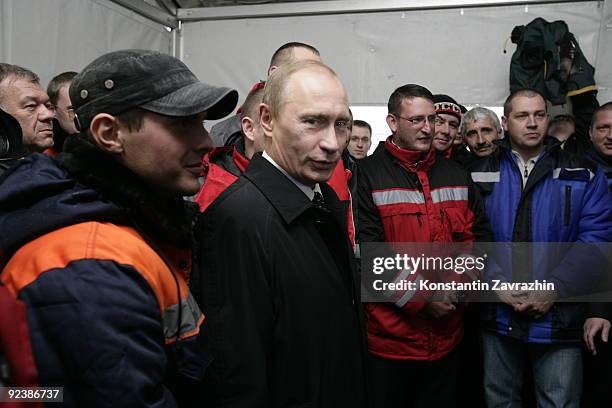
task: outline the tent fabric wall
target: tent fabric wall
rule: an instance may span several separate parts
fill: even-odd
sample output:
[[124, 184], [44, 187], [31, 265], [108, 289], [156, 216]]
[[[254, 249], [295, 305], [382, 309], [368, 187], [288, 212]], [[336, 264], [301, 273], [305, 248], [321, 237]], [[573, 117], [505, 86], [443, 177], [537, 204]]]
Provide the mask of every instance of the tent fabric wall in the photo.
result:
[[40, 75], [43, 87], [56, 74], [67, 70], [79, 71], [95, 58], [109, 51], [130, 48], [138, 48], [156, 50], [167, 53], [172, 52], [172, 34], [162, 26], [107, 0], [55, 0], [51, 1], [31, 0], [1, 0], [0, 5], [0, 61], [20, 65], [30, 69]]
[[289, 41], [300, 41], [312, 44], [319, 49], [325, 62], [336, 70], [345, 83], [351, 104], [385, 104], [393, 89], [406, 83], [418, 83], [426, 86], [435, 93], [447, 93], [465, 104], [501, 105], [508, 93], [509, 62], [516, 45], [509, 43], [507, 55], [502, 52], [505, 42], [515, 25], [526, 24], [538, 16], [550, 21], [565, 20], [577, 38], [588, 59], [597, 69], [596, 79], [602, 87], [600, 100], [610, 100], [612, 85], [612, 41], [602, 22], [604, 18], [604, 2], [588, 1], [567, 3], [426, 10], [263, 18], [184, 22], [182, 37], [183, 60], [204, 81], [234, 87], [243, 95], [255, 81], [265, 78], [270, 56], [278, 46]]
[[596, 80], [599, 87], [598, 100], [602, 103], [612, 101], [612, 1], [609, 0], [604, 2], [603, 18], [601, 20], [601, 25], [598, 42], [596, 65]]

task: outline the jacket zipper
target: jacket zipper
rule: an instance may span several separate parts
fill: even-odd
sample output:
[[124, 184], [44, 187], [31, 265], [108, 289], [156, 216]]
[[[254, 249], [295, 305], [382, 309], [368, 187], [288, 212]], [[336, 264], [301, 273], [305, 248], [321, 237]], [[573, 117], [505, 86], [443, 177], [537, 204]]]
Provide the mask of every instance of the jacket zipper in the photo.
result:
[[565, 189], [565, 226], [569, 226], [570, 222], [571, 214], [571, 193], [572, 187], [571, 185], [567, 185]]

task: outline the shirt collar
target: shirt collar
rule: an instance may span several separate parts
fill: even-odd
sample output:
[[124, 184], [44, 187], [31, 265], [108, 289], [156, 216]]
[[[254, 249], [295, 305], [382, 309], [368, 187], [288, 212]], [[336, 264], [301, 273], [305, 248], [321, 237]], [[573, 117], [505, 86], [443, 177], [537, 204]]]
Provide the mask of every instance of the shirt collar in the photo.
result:
[[307, 196], [310, 201], [312, 201], [316, 192], [321, 193], [321, 189], [318, 183], [312, 188], [299, 181], [290, 175], [281, 167], [268, 155], [266, 151], [263, 151], [262, 157], [269, 161], [273, 165], [283, 174], [290, 180]]
[[525, 162], [520, 154], [516, 150], [512, 149], [511, 151], [516, 160], [517, 160], [522, 164], [535, 164], [539, 158], [542, 154], [542, 152], [541, 152], [536, 156], [533, 157], [529, 159]]

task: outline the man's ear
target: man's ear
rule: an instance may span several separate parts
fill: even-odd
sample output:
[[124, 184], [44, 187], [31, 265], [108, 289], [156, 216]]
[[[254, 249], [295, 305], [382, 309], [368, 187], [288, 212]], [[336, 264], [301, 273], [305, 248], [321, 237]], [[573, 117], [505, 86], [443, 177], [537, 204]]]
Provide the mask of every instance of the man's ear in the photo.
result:
[[120, 125], [116, 117], [106, 113], [102, 113], [96, 115], [92, 120], [90, 126], [90, 132], [93, 139], [97, 146], [102, 150], [109, 153], [120, 155], [124, 150], [123, 143], [123, 139], [121, 135]]
[[395, 133], [397, 130], [397, 123], [396, 119], [392, 114], [388, 114], [386, 118], [386, 121], [388, 125], [392, 132], [393, 133]]
[[268, 77], [279, 67], [275, 65], [273, 65], [269, 67], [268, 72]]
[[503, 130], [507, 132], [507, 125], [508, 121], [506, 116], [504, 116], [506, 115], [502, 116], [502, 126]]
[[241, 119], [241, 124], [242, 132], [247, 139], [251, 142], [254, 142], [254, 121], [250, 117], [246, 116]]
[[260, 119], [260, 124], [263, 130], [266, 137], [271, 137], [272, 132], [274, 124], [274, 120], [272, 118], [269, 106], [263, 102], [259, 107]]

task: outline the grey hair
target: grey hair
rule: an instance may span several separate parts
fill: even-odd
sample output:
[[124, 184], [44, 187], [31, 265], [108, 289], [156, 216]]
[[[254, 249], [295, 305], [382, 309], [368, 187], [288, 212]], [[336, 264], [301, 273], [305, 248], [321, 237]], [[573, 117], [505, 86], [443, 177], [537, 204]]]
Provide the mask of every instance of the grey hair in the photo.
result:
[[497, 133], [502, 133], [502, 128], [499, 119], [496, 113], [489, 109], [482, 107], [474, 107], [462, 116], [462, 135], [464, 132], [465, 124], [475, 122], [475, 121], [488, 119], [493, 123], [496, 129]]
[[[38, 75], [26, 68], [16, 65], [5, 63], [0, 63], [0, 83], [1, 83], [8, 79], [25, 79], [31, 82], [36, 83], [40, 82]], [[2, 102], [3, 96], [2, 88], [0, 88], [0, 106], [2, 106]]]

